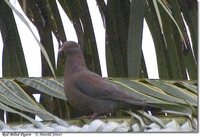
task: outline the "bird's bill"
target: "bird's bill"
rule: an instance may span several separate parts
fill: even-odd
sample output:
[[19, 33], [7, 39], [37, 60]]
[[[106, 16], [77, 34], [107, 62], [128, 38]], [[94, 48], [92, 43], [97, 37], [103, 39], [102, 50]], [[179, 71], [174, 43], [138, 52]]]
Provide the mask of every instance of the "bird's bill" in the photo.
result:
[[62, 47], [58, 49], [58, 53], [64, 52], [63, 51], [64, 47]]

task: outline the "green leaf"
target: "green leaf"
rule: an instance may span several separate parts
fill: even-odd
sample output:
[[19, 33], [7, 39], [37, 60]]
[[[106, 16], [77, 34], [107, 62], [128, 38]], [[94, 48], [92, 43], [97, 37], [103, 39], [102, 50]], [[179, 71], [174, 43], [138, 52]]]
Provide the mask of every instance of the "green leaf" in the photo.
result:
[[120, 82], [122, 82], [131, 88], [132, 88], [140, 92], [141, 93], [145, 94], [149, 96], [153, 97], [157, 99], [163, 100], [164, 101], [174, 103], [172, 102], [177, 103], [186, 104], [186, 102], [180, 99], [174, 97], [167, 94], [163, 91], [160, 89], [156, 87], [154, 87], [148, 84], [145, 84], [139, 81], [135, 80], [120, 79]]
[[133, 88], [129, 86], [128, 85], [121, 82], [120, 81], [112, 80], [113, 83], [114, 81], [114, 83], [119, 85], [120, 87], [126, 91], [129, 91], [127, 92], [137, 98], [139, 98], [147, 101], [147, 103], [163, 104], [167, 104], [169, 103], [162, 100], [149, 96], [143, 93], [141, 93]]
[[46, 60], [51, 70], [54, 77], [56, 77], [53, 67], [51, 63], [48, 55], [44, 47], [37, 38], [35, 34], [33, 32], [30, 26], [26, 20], [22, 15], [22, 14], [18, 12], [15, 8], [15, 7], [12, 6], [8, 0], [4, 0], [9, 7], [14, 11], [14, 14], [15, 12], [18, 17], [19, 15], [19, 17], [22, 21], [28, 28], [33, 35], [40, 48], [42, 53], [43, 53], [44, 57]]
[[17, 78], [16, 80], [26, 85], [36, 89], [41, 92], [45, 93], [51, 96], [53, 96], [57, 98], [59, 98], [63, 100], [67, 100], [65, 95], [64, 93], [64, 89], [63, 84], [60, 83], [53, 79], [37, 78]]
[[[145, 10], [146, 4], [146, 0], [132, 0], [131, 3], [130, 18], [129, 22], [128, 39], [127, 57], [128, 63], [128, 76], [131, 77], [135, 78], [139, 78], [140, 70], [141, 70], [142, 52], [142, 38], [143, 26], [143, 22]], [[139, 9], [141, 10], [138, 10]]]
[[163, 122], [158, 118], [154, 116], [147, 114], [149, 113], [143, 112], [138, 112], [153, 122], [154, 122], [158, 124], [163, 128], [165, 128], [166, 127], [164, 123], [165, 122]]
[[[125, 20], [129, 14], [123, 14], [123, 11], [119, 9], [121, 9], [123, 4], [125, 0], [123, 2], [123, 3], [119, 0], [114, 0], [116, 1], [110, 0], [107, 1], [105, 20], [106, 26], [106, 59], [108, 74], [109, 78], [110, 76], [115, 77], [126, 77], [128, 76], [127, 63], [127, 40], [128, 34], [127, 36], [128, 30], [127, 28], [128, 26]], [[126, 4], [128, 1], [126, 0]]]
[[13, 113], [15, 113], [23, 117], [28, 120], [32, 123], [37, 127], [39, 128], [43, 128], [45, 126], [40, 122], [35, 120], [28, 116], [24, 114], [14, 110], [15, 109], [12, 109], [5, 105], [0, 102], [0, 109]]
[[23, 77], [28, 76], [28, 73], [25, 59], [21, 43], [19, 34], [17, 28], [13, 13], [12, 14], [12, 10], [9, 7], [4, 1], [0, 1], [0, 28], [2, 36], [3, 46], [3, 51], [1, 51], [2, 61], [2, 73], [3, 77], [12, 77], [21, 76]]
[[172, 15], [169, 10], [169, 8], [167, 8], [165, 4], [160, 0], [157, 0], [166, 12], [175, 24], [179, 32], [181, 38], [183, 42], [186, 49], [187, 49], [186, 39], [185, 41], [183, 33], [181, 30], [177, 22]]
[[1, 101], [0, 99], [0, 101], [8, 106], [15, 108], [19, 110], [30, 112], [34, 113], [32, 112], [34, 111], [29, 110], [22, 106], [14, 102], [5, 96], [6, 95], [0, 94]]
[[163, 28], [162, 21], [159, 9], [157, 2], [157, 0], [153, 0], [153, 2], [156, 13], [158, 20], [161, 30], [162, 34], [163, 32]]
[[[24, 98], [26, 97], [17, 96], [19, 95], [17, 94], [16, 94], [8, 87], [1, 81], [0, 82], [0, 93], [4, 95], [6, 97], [19, 105], [23, 106], [25, 108], [30, 110], [26, 110], [29, 112], [32, 111], [33, 113], [37, 115], [41, 118], [45, 118], [45, 120], [50, 119], [52, 119], [58, 123], [64, 126], [68, 126], [68, 124], [64, 121], [56, 116], [50, 113], [44, 109], [40, 107], [41, 106], [35, 104], [31, 104], [31, 103], [23, 99]], [[20, 92], [24, 92], [23, 90]], [[20, 91], [19, 89], [18, 92]], [[33, 102], [32, 100], [31, 102]]]
[[179, 89], [181, 88], [176, 87], [173, 85], [167, 84], [169, 83], [164, 83], [161, 81], [157, 81], [153, 80], [155, 81], [145, 80], [149, 83], [157, 87], [158, 87], [164, 91], [168, 94], [176, 97], [181, 99], [189, 101], [192, 105], [197, 106], [197, 96], [193, 95], [189, 93], [184, 90]]
[[151, 0], [147, 0], [148, 4], [148, 6], [145, 11], [145, 17], [146, 21], [151, 33], [154, 43], [156, 54], [157, 61], [158, 65], [159, 78], [162, 79], [169, 79], [170, 77], [169, 66], [168, 59], [166, 57], [167, 53], [166, 51], [166, 47], [163, 35], [161, 28], [159, 24], [158, 18], [155, 10], [155, 6], [153, 5], [153, 1]]
[[182, 48], [179, 44], [180, 42], [181, 44], [181, 40], [178, 41], [179, 38], [180, 40], [180, 37], [175, 36], [178, 35], [178, 31], [173, 23], [163, 8], [160, 8], [160, 10], [161, 18], [163, 22], [162, 26], [163, 31], [163, 35], [166, 45], [167, 54], [168, 62], [170, 73], [171, 74], [170, 79], [187, 79], [187, 76], [185, 70], [186, 69], [184, 64], [183, 63], [183, 57], [181, 53], [182, 51], [181, 47]]
[[38, 104], [34, 101], [32, 100], [34, 99], [30, 98], [31, 97], [24, 92], [24, 91], [17, 83], [10, 79], [3, 79], [2, 81], [6, 86], [12, 90], [15, 95], [20, 97], [24, 100], [25, 100], [30, 103], [34, 105], [36, 105]]
[[197, 86], [195, 86], [184, 81], [181, 81], [180, 84], [187, 88], [191, 90], [192, 93], [197, 94], [199, 92], [197, 92], [198, 90]]
[[145, 127], [146, 125], [144, 122], [144, 121], [141, 116], [140, 116], [133, 112], [129, 111], [123, 111], [125, 112], [132, 116], [132, 117], [137, 119], [140, 123], [142, 127]]
[[[24, 97], [23, 98], [20, 96], [17, 95], [19, 94], [16, 94], [8, 87], [1, 81], [0, 82], [0, 93], [4, 95], [4, 96], [10, 100], [11, 100], [18, 105], [19, 105], [25, 108], [27, 108], [23, 110], [29, 109], [31, 109], [26, 111], [30, 112], [30, 111], [35, 113], [33, 114], [37, 114], [40, 117], [41, 114], [41, 118], [45, 118], [46, 120], [50, 118], [47, 116], [44, 117], [44, 114], [39, 110], [41, 110], [40, 106], [35, 104], [36, 103], [32, 104], [30, 103], [34, 101], [29, 102], [23, 99]], [[22, 90], [20, 91], [19, 89], [18, 92], [25, 92]]]

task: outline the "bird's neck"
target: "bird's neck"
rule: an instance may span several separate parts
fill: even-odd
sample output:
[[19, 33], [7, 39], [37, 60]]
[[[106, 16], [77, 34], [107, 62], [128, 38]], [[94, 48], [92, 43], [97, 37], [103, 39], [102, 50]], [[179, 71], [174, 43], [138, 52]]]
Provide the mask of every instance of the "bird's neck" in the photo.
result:
[[71, 73], [76, 72], [83, 68], [87, 68], [83, 55], [80, 53], [75, 53], [77, 54], [72, 54], [68, 56], [67, 57], [65, 63], [65, 69], [66, 73]]

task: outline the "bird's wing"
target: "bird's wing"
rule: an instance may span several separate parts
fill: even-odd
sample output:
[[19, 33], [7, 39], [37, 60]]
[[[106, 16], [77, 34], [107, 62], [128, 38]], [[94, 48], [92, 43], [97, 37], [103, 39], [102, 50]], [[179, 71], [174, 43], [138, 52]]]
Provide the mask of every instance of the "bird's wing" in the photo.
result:
[[77, 75], [75, 82], [75, 86], [83, 93], [94, 98], [116, 100], [125, 102], [138, 105], [144, 103], [144, 101], [136, 98], [132, 96], [129, 96], [126, 92], [121, 89], [116, 85], [106, 80], [94, 73], [89, 71], [83, 71]]

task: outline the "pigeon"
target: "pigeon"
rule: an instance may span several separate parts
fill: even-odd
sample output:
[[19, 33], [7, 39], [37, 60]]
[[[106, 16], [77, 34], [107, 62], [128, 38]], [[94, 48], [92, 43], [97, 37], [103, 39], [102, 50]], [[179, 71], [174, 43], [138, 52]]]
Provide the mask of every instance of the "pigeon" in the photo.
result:
[[66, 41], [58, 51], [66, 55], [64, 70], [64, 91], [68, 101], [72, 107], [86, 114], [93, 119], [100, 115], [113, 113], [117, 110], [122, 109], [127, 109], [131, 106], [135, 106], [144, 107], [147, 105], [146, 101], [135, 97], [124, 90], [117, 85], [106, 79], [89, 70], [86, 65], [81, 49], [79, 44], [73, 41]]

